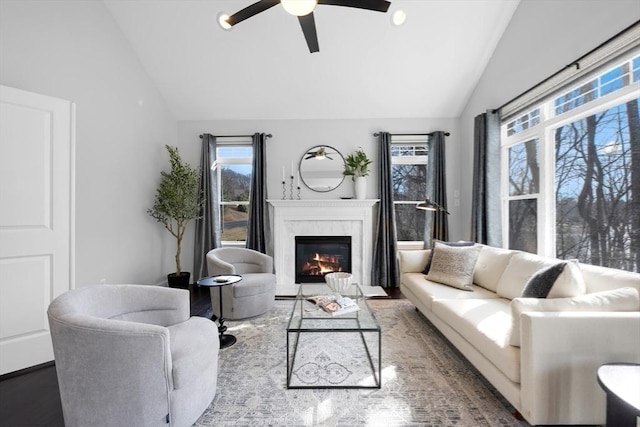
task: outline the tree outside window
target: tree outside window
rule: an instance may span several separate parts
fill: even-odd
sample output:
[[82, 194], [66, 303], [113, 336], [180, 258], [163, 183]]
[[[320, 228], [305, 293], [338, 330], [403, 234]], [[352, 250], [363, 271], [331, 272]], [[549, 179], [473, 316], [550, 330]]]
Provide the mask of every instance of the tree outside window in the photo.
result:
[[638, 111], [639, 99], [635, 99], [562, 126], [555, 130], [556, 182], [556, 251], [559, 258], [576, 258], [586, 263], [637, 271], [640, 264], [640, 205], [640, 131]]

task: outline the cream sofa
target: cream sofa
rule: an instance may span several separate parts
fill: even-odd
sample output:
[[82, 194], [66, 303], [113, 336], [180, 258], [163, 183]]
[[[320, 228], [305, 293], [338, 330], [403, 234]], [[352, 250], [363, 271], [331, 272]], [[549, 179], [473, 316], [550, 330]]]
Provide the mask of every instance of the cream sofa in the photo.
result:
[[559, 261], [523, 252], [501, 249], [482, 245], [473, 273], [472, 291], [463, 290], [427, 280], [423, 271], [430, 254], [429, 250], [399, 251], [402, 292], [519, 412], [532, 425], [568, 424], [573, 425], [603, 424], [605, 420], [606, 395], [597, 384], [596, 371], [601, 364], [613, 362], [640, 362], [640, 274], [572, 262], [573, 268], [565, 268], [546, 299], [519, 298], [527, 280], [542, 267]]

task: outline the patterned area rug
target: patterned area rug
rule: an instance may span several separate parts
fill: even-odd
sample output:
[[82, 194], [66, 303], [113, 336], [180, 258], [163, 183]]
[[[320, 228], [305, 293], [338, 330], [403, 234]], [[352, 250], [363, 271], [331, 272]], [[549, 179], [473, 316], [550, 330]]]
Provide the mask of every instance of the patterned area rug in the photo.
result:
[[[239, 339], [236, 344], [220, 351], [217, 395], [211, 405], [197, 422], [196, 426], [450, 426], [528, 426], [527, 422], [515, 420], [511, 407], [407, 300], [368, 300], [382, 328], [382, 389], [286, 389], [286, 327], [293, 301], [276, 301], [275, 307], [266, 315], [244, 321], [228, 321], [229, 331]], [[360, 351], [349, 351], [351, 347], [342, 341], [345, 337], [332, 340], [317, 338], [299, 345], [303, 362], [294, 367], [294, 375], [299, 382], [310, 384], [349, 384], [372, 380], [368, 362]]]

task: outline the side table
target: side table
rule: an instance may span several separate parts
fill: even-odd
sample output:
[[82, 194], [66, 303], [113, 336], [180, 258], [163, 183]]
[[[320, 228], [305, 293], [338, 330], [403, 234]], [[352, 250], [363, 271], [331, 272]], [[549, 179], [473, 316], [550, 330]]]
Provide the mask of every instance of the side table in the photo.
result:
[[223, 310], [222, 287], [236, 283], [243, 279], [241, 275], [218, 275], [216, 276], [211, 276], [202, 278], [196, 282], [198, 286], [211, 288], [214, 287], [218, 287], [219, 291], [220, 311], [218, 318], [219, 326], [218, 324], [220, 344], [220, 348], [225, 348], [235, 344], [237, 340], [236, 337], [230, 334], [225, 334], [227, 327], [224, 323]]
[[628, 363], [612, 363], [603, 365], [597, 370], [597, 378], [600, 385], [606, 393], [606, 427], [636, 427], [637, 423], [637, 417], [640, 416], [640, 364]]

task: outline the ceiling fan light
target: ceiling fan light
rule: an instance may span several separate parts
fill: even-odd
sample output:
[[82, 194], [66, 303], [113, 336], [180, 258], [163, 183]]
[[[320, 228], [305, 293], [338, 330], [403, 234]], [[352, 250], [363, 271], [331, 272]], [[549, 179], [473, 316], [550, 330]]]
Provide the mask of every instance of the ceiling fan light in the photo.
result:
[[317, 0], [281, 0], [281, 3], [284, 9], [289, 13], [296, 16], [305, 16], [311, 13], [315, 8], [317, 4]]
[[224, 12], [220, 12], [217, 17], [218, 23], [221, 28], [225, 30], [230, 30], [234, 27], [233, 26], [229, 24], [227, 20], [231, 16]]
[[407, 16], [405, 11], [401, 9], [397, 9], [392, 15], [392, 23], [396, 26], [400, 26], [404, 24], [406, 20]]

